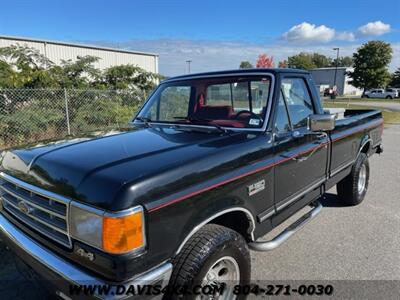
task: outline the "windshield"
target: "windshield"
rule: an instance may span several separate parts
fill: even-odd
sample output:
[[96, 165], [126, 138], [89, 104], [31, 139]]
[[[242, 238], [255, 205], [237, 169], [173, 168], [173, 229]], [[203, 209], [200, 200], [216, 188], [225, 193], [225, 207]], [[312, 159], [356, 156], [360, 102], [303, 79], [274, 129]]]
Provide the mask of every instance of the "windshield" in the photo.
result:
[[138, 120], [149, 122], [155, 122], [170, 123], [184, 125], [195, 125], [216, 126], [238, 128], [261, 128], [265, 121], [266, 109], [269, 97], [271, 81], [270, 77], [253, 76], [251, 77], [237, 77], [215, 78], [188, 80], [169, 82], [161, 84], [146, 103], [144, 107], [137, 116]]

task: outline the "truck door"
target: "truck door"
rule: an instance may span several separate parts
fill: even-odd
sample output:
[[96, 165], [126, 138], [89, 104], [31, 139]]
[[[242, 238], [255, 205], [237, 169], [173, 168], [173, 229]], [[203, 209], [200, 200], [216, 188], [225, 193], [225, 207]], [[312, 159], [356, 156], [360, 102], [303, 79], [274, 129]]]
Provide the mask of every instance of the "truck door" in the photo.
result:
[[326, 176], [328, 157], [328, 137], [324, 134], [312, 134], [307, 125], [309, 115], [317, 112], [305, 77], [299, 75], [295, 77], [283, 77], [281, 81], [280, 90], [280, 96], [275, 110], [274, 129], [275, 177], [275, 202], [276, 210], [279, 212], [300, 200], [312, 200], [316, 192], [312, 192], [316, 188], [325, 180]]

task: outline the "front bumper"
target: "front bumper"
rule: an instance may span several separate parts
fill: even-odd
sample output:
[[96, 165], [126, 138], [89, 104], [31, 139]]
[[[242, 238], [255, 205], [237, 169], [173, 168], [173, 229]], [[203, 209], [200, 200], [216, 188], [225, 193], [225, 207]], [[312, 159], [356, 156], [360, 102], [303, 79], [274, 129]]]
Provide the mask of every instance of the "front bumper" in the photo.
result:
[[[156, 285], [164, 287], [168, 284], [172, 270], [172, 264], [168, 262], [137, 276], [126, 282], [122, 283], [109, 283], [95, 277], [73, 265], [45, 248], [33, 240], [17, 228], [0, 213], [0, 235], [5, 244], [10, 247], [23, 262], [34, 269], [43, 279], [54, 287], [58, 295], [64, 298], [75, 298], [75, 296], [69, 296], [71, 285], [84, 286], [113, 286], [108, 295], [100, 295], [95, 292], [93, 297], [103, 299], [115, 299], [138, 298], [143, 299], [143, 296], [134, 296], [116, 292], [119, 287], [120, 292], [125, 288], [147, 285]], [[86, 296], [82, 294], [78, 299]], [[162, 295], [154, 295], [159, 297]]]

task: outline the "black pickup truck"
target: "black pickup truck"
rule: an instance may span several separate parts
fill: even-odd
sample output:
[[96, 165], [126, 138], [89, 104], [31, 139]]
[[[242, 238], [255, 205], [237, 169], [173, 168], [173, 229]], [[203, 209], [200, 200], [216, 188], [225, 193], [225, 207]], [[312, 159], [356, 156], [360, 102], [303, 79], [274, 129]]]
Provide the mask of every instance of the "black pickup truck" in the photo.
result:
[[[344, 204], [355, 205], [363, 201], [368, 187], [369, 171], [368, 156], [382, 152], [381, 139], [383, 124], [381, 112], [373, 110], [347, 110], [342, 114], [331, 114], [323, 108], [309, 72], [289, 69], [250, 69], [187, 75], [164, 80], [148, 99], [126, 130], [81, 136], [61, 141], [2, 151], [0, 159], [0, 237], [19, 258], [55, 286], [58, 295], [66, 299], [72, 296], [69, 284], [107, 284], [122, 287], [143, 283], [161, 286], [192, 286], [195, 282], [230, 287], [234, 284], [247, 284], [250, 280], [250, 261], [249, 250], [266, 251], [274, 249], [322, 210], [318, 199], [329, 189], [337, 185], [338, 196]], [[303, 208], [307, 213], [269, 241], [260, 240], [264, 235]], [[228, 288], [221, 299], [231, 299], [232, 288]], [[165, 297], [173, 297], [170, 289]]]

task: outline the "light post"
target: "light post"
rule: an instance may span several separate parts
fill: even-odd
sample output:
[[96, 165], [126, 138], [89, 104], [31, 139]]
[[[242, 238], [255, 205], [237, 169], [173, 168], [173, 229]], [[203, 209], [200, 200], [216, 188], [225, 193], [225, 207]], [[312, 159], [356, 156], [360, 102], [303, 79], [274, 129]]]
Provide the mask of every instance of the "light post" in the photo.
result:
[[333, 90], [333, 94], [331, 96], [332, 99], [336, 98], [335, 97], [335, 93], [337, 90], [336, 86], [336, 82], [338, 66], [339, 52], [339, 48], [337, 47], [332, 49], [337, 51], [335, 67], [334, 79]]
[[192, 60], [187, 60], [186, 62], [188, 65], [188, 74], [192, 73], [191, 72], [191, 64]]

